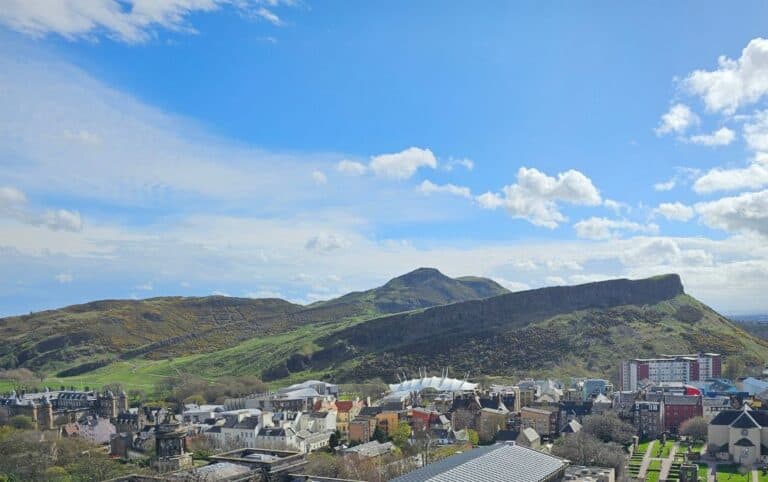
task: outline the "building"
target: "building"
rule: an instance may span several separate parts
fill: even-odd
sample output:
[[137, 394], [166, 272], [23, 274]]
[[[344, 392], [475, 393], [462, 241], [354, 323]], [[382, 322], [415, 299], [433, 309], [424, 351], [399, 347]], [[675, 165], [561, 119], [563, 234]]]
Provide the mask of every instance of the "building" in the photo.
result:
[[768, 389], [768, 381], [758, 379], [751, 377], [749, 377], [744, 379], [741, 383], [744, 391], [751, 395], [756, 395], [760, 394]]
[[510, 442], [478, 448], [446, 458], [394, 479], [393, 482], [443, 482], [479, 480], [501, 482], [552, 482], [562, 480], [568, 464], [565, 460]]
[[94, 416], [108, 418], [113, 418], [121, 412], [126, 411], [128, 406], [126, 393], [122, 392], [116, 397], [110, 390], [102, 393], [94, 391], [61, 390], [55, 391], [46, 388], [44, 392], [29, 393], [25, 392], [18, 393], [14, 391], [10, 395], [0, 396], [0, 424], [17, 415], [24, 415], [30, 417], [40, 430], [54, 430], [63, 425], [76, 422], [86, 416]]
[[750, 410], [747, 404], [740, 410], [730, 410], [722, 411], [710, 421], [708, 428], [708, 441], [707, 450], [709, 454], [721, 460], [728, 460], [749, 468], [758, 463], [766, 463], [768, 459], [768, 412]]
[[721, 355], [713, 353], [703, 353], [690, 355], [662, 355], [658, 358], [635, 359], [623, 361], [619, 366], [622, 390], [636, 391], [645, 381], [653, 383], [678, 382], [686, 383], [694, 381], [702, 381], [721, 377]]
[[369, 442], [344, 449], [343, 453], [347, 456], [353, 456], [365, 458], [370, 458], [383, 456], [394, 452], [396, 448], [392, 442], [381, 443], [375, 440]]
[[732, 409], [731, 401], [730, 397], [724, 396], [717, 396], [713, 397], [703, 397], [702, 402], [702, 416], [708, 420], [712, 420], [719, 413], [726, 410]]
[[541, 441], [539, 434], [532, 428], [528, 427], [519, 432], [519, 433], [515, 440], [519, 444], [526, 447], [534, 449], [539, 449]]
[[360, 412], [363, 407], [362, 401], [347, 401], [337, 400], [335, 403], [337, 414], [336, 423], [336, 427], [344, 437], [348, 437], [349, 431], [349, 424]]
[[665, 430], [676, 433], [682, 423], [691, 418], [703, 415], [703, 410], [702, 397], [699, 395], [664, 395], [664, 424]]
[[582, 390], [582, 400], [589, 400], [596, 397], [601, 394], [610, 397], [613, 391], [613, 385], [608, 380], [602, 379], [587, 379], [583, 381]]
[[365, 416], [357, 416], [349, 425], [349, 433], [348, 438], [350, 442], [368, 442], [373, 438], [373, 434], [377, 426], [377, 421], [375, 417]]
[[639, 436], [644, 439], [658, 438], [664, 430], [664, 401], [634, 401], [631, 414], [633, 424]]
[[552, 437], [556, 436], [559, 431], [558, 418], [559, 420], [559, 410], [556, 408], [549, 409], [543, 408], [523, 407], [520, 412], [521, 426], [524, 428], [529, 427], [535, 429], [537, 433], [543, 436], [546, 435]]

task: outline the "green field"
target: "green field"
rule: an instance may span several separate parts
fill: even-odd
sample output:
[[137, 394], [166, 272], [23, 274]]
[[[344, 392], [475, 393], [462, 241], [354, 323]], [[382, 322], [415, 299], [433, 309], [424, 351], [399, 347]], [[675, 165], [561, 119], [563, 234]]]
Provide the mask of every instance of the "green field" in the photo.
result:
[[720, 482], [751, 482], [751, 475], [748, 471], [745, 475], [739, 472], [739, 466], [730, 464], [726, 465], [717, 465], [716, 473], [717, 471], [716, 480]]

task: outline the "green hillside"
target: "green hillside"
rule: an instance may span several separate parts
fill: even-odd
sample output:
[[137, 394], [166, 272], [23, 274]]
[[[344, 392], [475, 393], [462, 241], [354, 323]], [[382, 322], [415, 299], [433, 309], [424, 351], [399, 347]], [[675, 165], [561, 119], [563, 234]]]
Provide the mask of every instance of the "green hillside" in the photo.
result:
[[[304, 307], [278, 299], [250, 299], [215, 296], [199, 298], [169, 297], [140, 300], [114, 300], [100, 301], [27, 315], [0, 319], [0, 369], [27, 368], [39, 372], [64, 376], [83, 375], [114, 362], [130, 362], [130, 366], [142, 365], [142, 360], [181, 359], [190, 355], [216, 353], [241, 343], [246, 349], [266, 339], [280, 340], [280, 334], [300, 334], [305, 331], [327, 333], [330, 327], [344, 327], [351, 323], [405, 310], [473, 299], [506, 292], [502, 287], [490, 280], [480, 278], [467, 282], [452, 279], [433, 269], [422, 268], [392, 280], [381, 287]], [[299, 346], [298, 353], [312, 349]]]
[[[376, 379], [393, 380], [397, 372], [415, 373], [421, 367], [437, 372], [446, 367], [455, 375], [540, 376], [614, 376], [620, 359], [666, 353], [712, 351], [743, 358], [748, 366], [761, 367], [768, 358], [768, 342], [751, 335], [684, 292], [679, 276], [669, 275], [640, 280], [615, 280], [576, 286], [538, 289], [452, 303], [384, 316], [374, 316], [381, 310], [395, 307], [389, 300], [397, 298], [399, 307], [463, 295], [462, 288], [448, 282], [452, 294], [446, 295], [443, 276], [424, 269], [396, 279], [376, 290], [352, 294], [282, 315], [279, 322], [269, 322], [283, 331], [253, 336], [221, 349], [161, 357], [155, 352], [127, 359], [120, 359], [70, 378], [50, 377], [45, 383], [57, 384], [96, 385], [119, 381], [130, 387], [149, 390], [165, 377], [178, 378], [191, 374], [212, 380], [223, 375], [255, 375], [276, 385], [311, 377], [346, 382]], [[422, 294], [420, 299], [409, 295], [409, 288]], [[346, 314], [336, 318], [328, 313]]]

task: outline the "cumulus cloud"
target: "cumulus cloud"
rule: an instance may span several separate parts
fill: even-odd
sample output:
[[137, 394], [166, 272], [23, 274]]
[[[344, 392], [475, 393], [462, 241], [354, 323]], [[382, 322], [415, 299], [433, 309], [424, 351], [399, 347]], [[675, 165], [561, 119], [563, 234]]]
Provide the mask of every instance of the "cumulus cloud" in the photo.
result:
[[55, 231], [61, 230], [66, 231], [81, 231], [83, 227], [83, 223], [79, 212], [62, 209], [54, 210], [48, 210], [41, 213], [35, 211], [28, 206], [28, 200], [25, 194], [18, 189], [6, 186], [7, 187], [0, 187], [0, 214], [11, 218], [23, 223], [38, 226], [44, 226]]
[[708, 146], [722, 146], [729, 145], [735, 138], [735, 132], [727, 127], [723, 127], [709, 134], [694, 135], [688, 138], [688, 141], [692, 143]]
[[673, 178], [667, 181], [657, 183], [653, 186], [655, 191], [669, 191], [675, 188], [677, 182], [677, 178]]
[[620, 214], [624, 210], [628, 211], [631, 209], [629, 205], [625, 203], [610, 199], [604, 199], [603, 205], [607, 208], [613, 211], [617, 214]]
[[101, 35], [126, 43], [140, 43], [148, 40], [159, 30], [189, 33], [195, 33], [195, 29], [186, 21], [194, 13], [212, 12], [225, 5], [232, 5], [248, 15], [265, 19], [274, 25], [282, 25], [282, 21], [273, 9], [276, 5], [293, 3], [276, 0], [261, 1], [257, 0], [154, 0], [150, 1], [132, 0], [48, 0], [44, 2], [21, 0], [10, 0], [5, 2], [0, 10], [0, 22], [17, 31], [36, 37], [41, 37], [50, 34], [57, 34], [69, 40], [94, 39]]
[[565, 279], [561, 277], [557, 276], [547, 276], [545, 279], [545, 283], [550, 286], [559, 286], [566, 285], [567, 283]]
[[768, 189], [758, 192], [749, 192], [730, 197], [725, 197], [715, 201], [698, 203], [695, 208], [701, 219], [707, 226], [732, 232], [741, 232], [756, 233], [768, 237]]
[[476, 200], [480, 206], [489, 209], [503, 207], [515, 218], [525, 219], [535, 225], [553, 229], [567, 219], [561, 212], [558, 203], [562, 202], [579, 205], [599, 205], [602, 201], [599, 192], [590, 179], [580, 172], [575, 170], [570, 170], [559, 174], [555, 177], [549, 176], [534, 168], [521, 167], [517, 174], [517, 182], [502, 189], [502, 195], [490, 192], [477, 196]]
[[428, 180], [424, 180], [418, 187], [417, 190], [422, 193], [427, 195], [435, 193], [441, 193], [453, 195], [470, 199], [471, 197], [471, 193], [469, 188], [462, 186], [458, 186], [450, 183], [441, 185], [435, 184]]
[[360, 175], [364, 174], [367, 170], [367, 166], [359, 162], [352, 161], [348, 160], [343, 160], [337, 163], [336, 168], [341, 173], [349, 175]]
[[681, 134], [686, 131], [689, 127], [700, 122], [699, 116], [692, 112], [690, 108], [684, 104], [679, 103], [671, 106], [668, 112], [662, 115], [659, 125], [655, 130], [657, 135], [663, 135], [671, 133], [676, 133]]
[[718, 191], [730, 191], [744, 189], [756, 189], [768, 184], [768, 166], [764, 166], [759, 164], [752, 164], [746, 168], [730, 169], [724, 169], [716, 168], [711, 170], [697, 179], [693, 186], [694, 190], [698, 193], [710, 193]]
[[694, 217], [694, 209], [679, 202], [675, 202], [673, 203], [661, 203], [654, 211], [654, 213], [662, 216], [669, 220], [678, 221], [688, 221]]
[[428, 167], [433, 169], [437, 167], [437, 159], [431, 150], [415, 147], [411, 147], [397, 153], [383, 154], [372, 157], [369, 166], [372, 172], [378, 176], [387, 178], [400, 180], [411, 178], [420, 167]]
[[754, 115], [750, 116], [748, 121], [744, 124], [743, 131], [744, 138], [749, 148], [755, 151], [768, 151], [768, 110], [764, 110], [755, 113]]
[[721, 55], [718, 60], [718, 68], [712, 71], [702, 70], [693, 71], [684, 81], [684, 85], [692, 92], [700, 96], [709, 110], [732, 114], [740, 107], [758, 101], [768, 92], [768, 40], [761, 38], [755, 38], [743, 49], [739, 58], [735, 60]]
[[352, 243], [343, 236], [333, 233], [322, 233], [308, 239], [305, 244], [305, 249], [312, 251], [323, 253], [328, 253], [349, 247]]
[[470, 171], [474, 169], [474, 161], [468, 158], [464, 158], [458, 159], [450, 158], [447, 162], [443, 163], [443, 168], [448, 171], [452, 171], [455, 167], [462, 167], [467, 170]]
[[627, 232], [638, 232], [653, 233], [658, 232], [658, 226], [654, 224], [647, 224], [645, 225], [626, 220], [618, 220], [601, 217], [593, 217], [577, 222], [574, 226], [576, 233], [579, 238], [595, 240], [602, 240], [616, 238]]

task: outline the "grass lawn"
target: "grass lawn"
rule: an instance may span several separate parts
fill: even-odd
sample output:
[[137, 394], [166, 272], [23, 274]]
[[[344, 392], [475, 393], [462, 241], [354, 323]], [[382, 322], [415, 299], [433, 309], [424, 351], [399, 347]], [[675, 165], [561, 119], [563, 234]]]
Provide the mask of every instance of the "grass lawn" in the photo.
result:
[[758, 478], [759, 482], [768, 482], [768, 472], [765, 472], [761, 470], [759, 470], [757, 471], [758, 475]]
[[731, 482], [751, 482], [751, 476], [749, 472], [745, 474], [739, 473], [739, 466], [730, 464], [725, 465], [717, 465], [717, 481], [724, 482], [724, 481]]
[[698, 476], [699, 480], [704, 481], [706, 481], [709, 473], [709, 467], [705, 464], [698, 464]]
[[638, 444], [637, 450], [634, 452], [638, 454], [643, 454], [647, 451], [649, 446], [653, 441], [645, 441], [647, 442], [642, 442]]
[[660, 454], [658, 456], [662, 458], [666, 458], [670, 456], [670, 452], [675, 443], [671, 441], [667, 441], [663, 446], [656, 447], [658, 448], [653, 451], [658, 454]]

